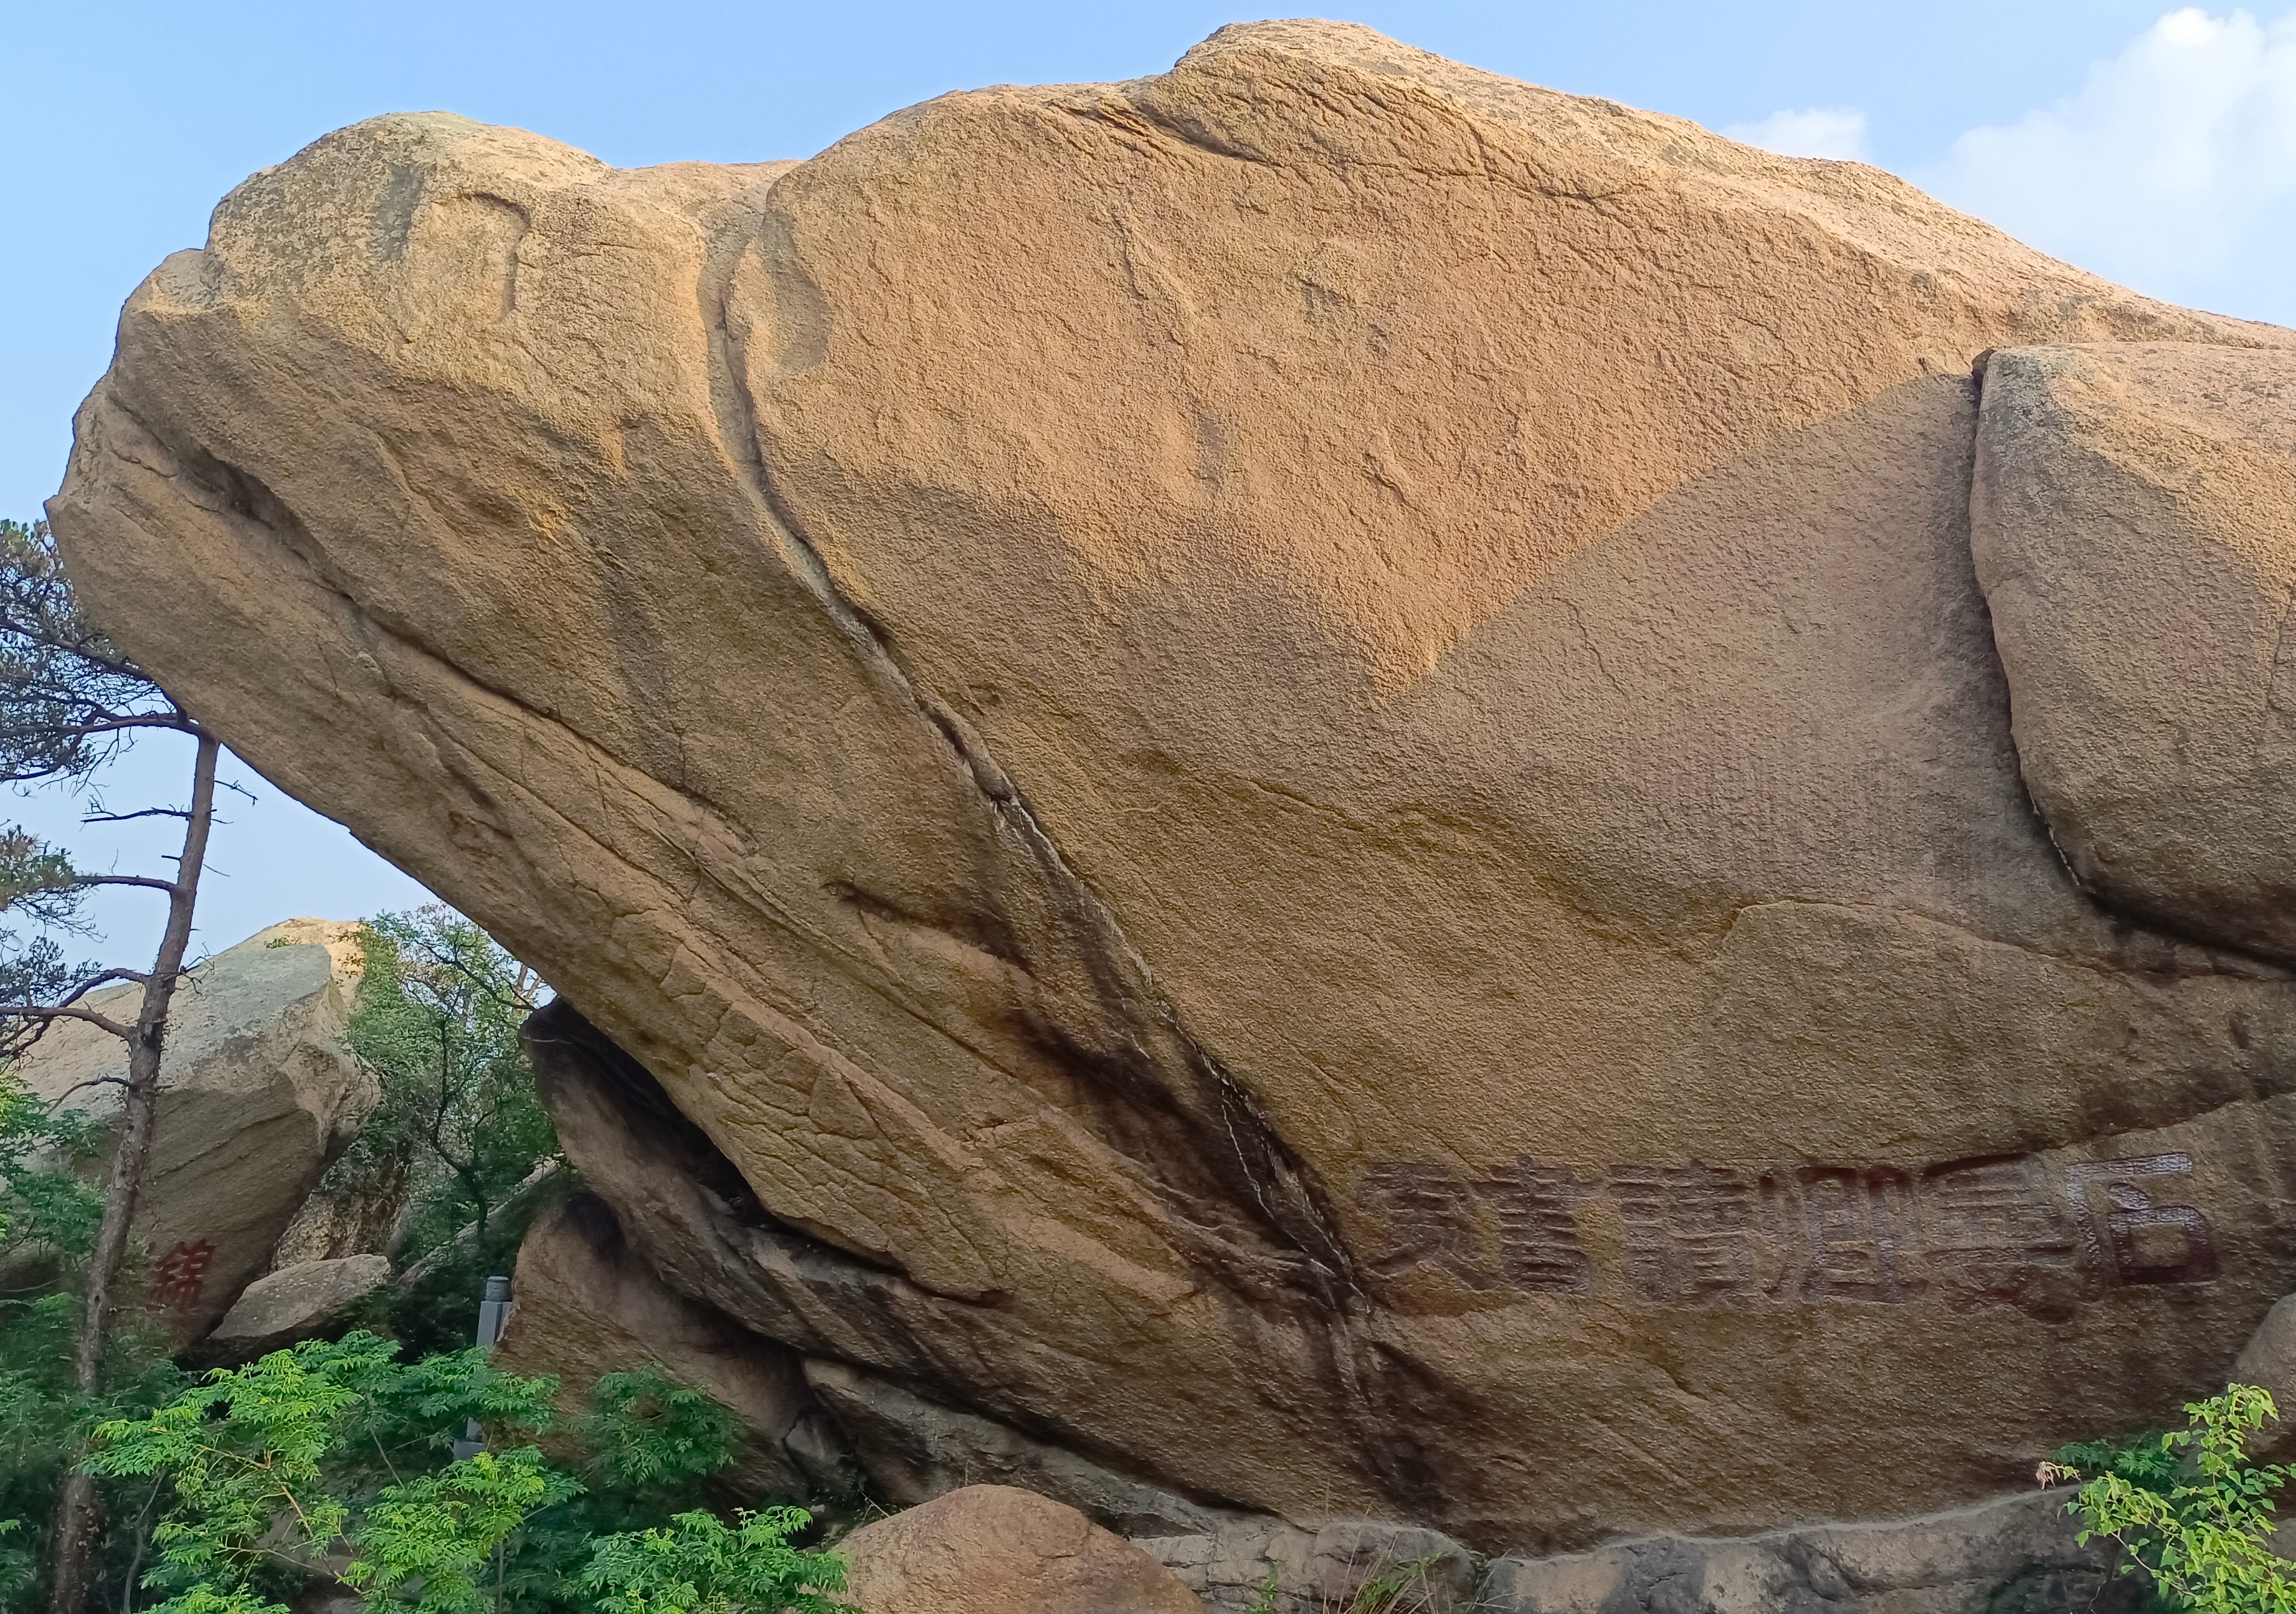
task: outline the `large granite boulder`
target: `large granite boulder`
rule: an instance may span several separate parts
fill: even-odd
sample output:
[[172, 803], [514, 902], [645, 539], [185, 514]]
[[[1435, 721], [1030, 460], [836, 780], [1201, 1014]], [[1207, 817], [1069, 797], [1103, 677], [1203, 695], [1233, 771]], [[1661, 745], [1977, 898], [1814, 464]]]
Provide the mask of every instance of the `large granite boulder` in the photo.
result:
[[[664, 1281], [767, 1338], [1202, 1507], [1424, 1525], [1486, 1553], [1939, 1511], [2020, 1484], [2055, 1442], [2157, 1419], [2213, 1382], [2296, 1272], [2296, 990], [2258, 913], [2274, 855], [2260, 794], [2177, 820], [2210, 841], [2186, 878], [2144, 837], [2161, 763], [2131, 740], [2134, 782], [2021, 744], [2088, 720], [2024, 705], [2051, 629], [2029, 625], [2004, 674], [1971, 547], [1988, 351], [2134, 344], [2210, 363], [2284, 363], [2296, 334], [2157, 305], [2046, 259], [1873, 169], [1759, 153], [1676, 120], [1510, 83], [1333, 23], [1228, 28], [1157, 78], [940, 97], [795, 165], [614, 169], [542, 137], [435, 114], [362, 123], [249, 180], [134, 296], [52, 517], [101, 620], [245, 758], [472, 914], [565, 994], [536, 1037], [563, 1097], [657, 1086], [580, 1166]], [[2113, 631], [2130, 660], [2209, 655], [2186, 617], [2132, 613]], [[2129, 878], [2086, 874], [2062, 826], [2094, 822]], [[1987, 447], [1981, 513], [2012, 510], [2011, 459]]]
[[[377, 1088], [341, 1045], [361, 969], [357, 924], [298, 918], [275, 925], [209, 959], [186, 973], [170, 1005], [153, 1139], [134, 1226], [153, 1312], [178, 1341], [203, 1336], [272, 1262], [275, 1248], [327, 1167], [377, 1100]], [[117, 1117], [128, 1059], [123, 1041], [85, 1021], [60, 1020], [20, 1061], [18, 1069], [41, 1097], [105, 1118]], [[143, 987], [126, 984], [94, 993], [86, 1002], [117, 1020], [133, 1020]]]

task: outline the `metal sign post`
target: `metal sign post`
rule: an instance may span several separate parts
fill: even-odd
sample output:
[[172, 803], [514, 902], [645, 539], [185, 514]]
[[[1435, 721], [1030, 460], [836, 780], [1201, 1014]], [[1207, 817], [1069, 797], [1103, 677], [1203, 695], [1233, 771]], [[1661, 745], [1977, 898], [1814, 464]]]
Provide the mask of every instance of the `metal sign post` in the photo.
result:
[[[490, 1349], [501, 1336], [511, 1306], [511, 1280], [505, 1275], [488, 1276], [478, 1313], [474, 1342], [480, 1349]], [[467, 1460], [484, 1448], [483, 1432], [474, 1419], [467, 1420], [464, 1438], [453, 1443], [452, 1454], [455, 1461]]]

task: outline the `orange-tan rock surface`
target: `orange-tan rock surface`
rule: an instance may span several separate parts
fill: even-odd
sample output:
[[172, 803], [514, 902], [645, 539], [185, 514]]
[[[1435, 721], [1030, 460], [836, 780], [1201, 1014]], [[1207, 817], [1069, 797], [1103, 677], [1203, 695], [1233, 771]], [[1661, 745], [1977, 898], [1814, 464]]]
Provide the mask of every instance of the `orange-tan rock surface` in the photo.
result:
[[1023, 1609], [1033, 1614], [1202, 1614], [1203, 1606], [1169, 1570], [1138, 1547], [1095, 1524], [1074, 1509], [1020, 1488], [976, 1484], [867, 1525], [840, 1544], [849, 1567], [847, 1595], [864, 1614], [1003, 1614]]
[[[1423, 1523], [1488, 1552], [1931, 1511], [2017, 1485], [2058, 1441], [2155, 1418], [2213, 1382], [2295, 1273], [2289, 976], [2244, 930], [2159, 924], [2165, 905], [2069, 873], [2026, 778], [1971, 545], [1984, 352], [2133, 343], [2209, 356], [2285, 354], [2296, 335], [2154, 304], [2044, 258], [1870, 168], [1767, 156], [1671, 119], [1511, 83], [1334, 23], [1228, 28], [1162, 76], [1120, 86], [977, 91], [907, 110], [798, 165], [615, 170], [542, 137], [434, 114], [362, 123], [250, 179], [134, 297], [53, 515], [75, 577], [104, 624], [245, 758], [480, 919], [565, 995], [543, 1026], [571, 1103], [627, 1056], [656, 1080], [678, 1149], [624, 1157], [642, 1111], [568, 1148], [665, 1279], [762, 1334], [1207, 1506]], [[2210, 819], [2228, 867], [2255, 819]]]

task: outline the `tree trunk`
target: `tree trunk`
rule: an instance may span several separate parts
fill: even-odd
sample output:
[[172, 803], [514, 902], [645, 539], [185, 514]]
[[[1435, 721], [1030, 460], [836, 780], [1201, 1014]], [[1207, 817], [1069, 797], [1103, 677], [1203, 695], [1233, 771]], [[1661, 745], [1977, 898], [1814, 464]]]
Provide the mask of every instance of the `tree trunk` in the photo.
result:
[[[171, 888], [165, 930], [128, 1040], [128, 1075], [103, 1214], [89, 1265], [83, 1313], [75, 1345], [74, 1378], [78, 1390], [91, 1395], [100, 1388], [102, 1354], [118, 1279], [124, 1265], [132, 1223], [152, 1139], [167, 1018], [191, 938], [194, 905], [212, 820], [219, 741], [203, 732], [198, 735], [192, 799], [177, 873]], [[55, 1516], [50, 1614], [88, 1614], [96, 1516], [94, 1480], [76, 1465], [68, 1471]]]

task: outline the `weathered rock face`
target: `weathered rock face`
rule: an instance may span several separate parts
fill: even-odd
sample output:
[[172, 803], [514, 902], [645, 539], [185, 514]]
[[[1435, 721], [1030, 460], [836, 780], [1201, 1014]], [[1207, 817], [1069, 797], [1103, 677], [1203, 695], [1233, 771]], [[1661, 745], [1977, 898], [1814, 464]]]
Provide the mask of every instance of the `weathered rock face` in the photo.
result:
[[1500, 1558], [1486, 1564], [1475, 1606], [1488, 1614], [1672, 1614], [1676, 1610], [1778, 1610], [1789, 1614], [2054, 1614], [2076, 1608], [2095, 1614], [2130, 1614], [2145, 1605], [2142, 1578], [2122, 1576], [2103, 1544], [2081, 1544], [2061, 1495], [2035, 1493], [1951, 1513], [1884, 1526], [1818, 1528], [1735, 1540], [1672, 1538], [1624, 1542], [1586, 1553], [1541, 1560]]
[[2145, 344], [2023, 349], [1995, 355], [1984, 382], [1972, 545], [2010, 686], [2018, 756], [2035, 799], [2073, 869], [2115, 905], [2208, 942], [2296, 959], [2296, 643], [2286, 631], [2296, 589], [2296, 354]]
[[562, 1405], [570, 1413], [585, 1410], [588, 1391], [601, 1375], [656, 1364], [676, 1381], [712, 1396], [736, 1413], [745, 1441], [734, 1477], [755, 1494], [803, 1498], [852, 1488], [840, 1467], [846, 1460], [806, 1388], [798, 1359], [786, 1348], [749, 1333], [719, 1313], [666, 1287], [649, 1264], [631, 1249], [611, 1210], [593, 1195], [578, 1193], [535, 1221], [519, 1249], [513, 1310], [492, 1356], [497, 1365], [517, 1373], [556, 1373], [562, 1381]]
[[[337, 1151], [373, 1104], [376, 1089], [340, 1045], [360, 968], [355, 925], [299, 918], [274, 925], [190, 971], [171, 1005], [153, 1143], [139, 1201], [135, 1236], [147, 1249], [154, 1308], [182, 1340], [195, 1340], [218, 1321], [271, 1261], [275, 1247]], [[61, 1021], [22, 1060], [18, 1068], [42, 1097], [103, 1116], [116, 1116], [128, 1059], [121, 1040], [86, 1022]], [[87, 1003], [116, 1020], [133, 1020], [142, 987], [128, 984], [93, 994]]]
[[[1988, 349], [2136, 344], [2207, 364], [2284, 363], [2296, 335], [2154, 305], [2043, 258], [1866, 168], [1771, 158], [1676, 121], [1509, 83], [1335, 24], [1227, 29], [1164, 76], [1122, 86], [954, 94], [890, 119], [800, 166], [615, 170], [539, 137], [435, 115], [364, 123], [249, 181], [135, 296], [53, 515], [77, 578], [110, 628], [250, 761], [476, 916], [579, 1005], [544, 1028], [572, 1069], [643, 1065], [669, 1114], [616, 1172], [574, 1156], [664, 1279], [766, 1336], [1202, 1504], [1439, 1526], [1481, 1551], [1929, 1511], [2020, 1483], [2054, 1442], [2153, 1418], [2213, 1381], [2296, 1271], [2289, 1169], [2296, 991], [2256, 919], [2165, 927], [2180, 907], [2267, 889], [2275, 847], [2261, 786], [2153, 834], [2160, 763], [2125, 792], [2043, 741], [2122, 708], [2024, 702], [2053, 629], [2038, 617], [2002, 670], [1971, 549]], [[2070, 876], [2048, 832], [2088, 822], [2127, 879]], [[2113, 630], [2138, 659], [2210, 638], [2136, 613]], [[2016, 508], [2006, 439], [1985, 437], [1982, 520]], [[2187, 829], [2213, 839], [2188, 890], [2165, 848]]]

